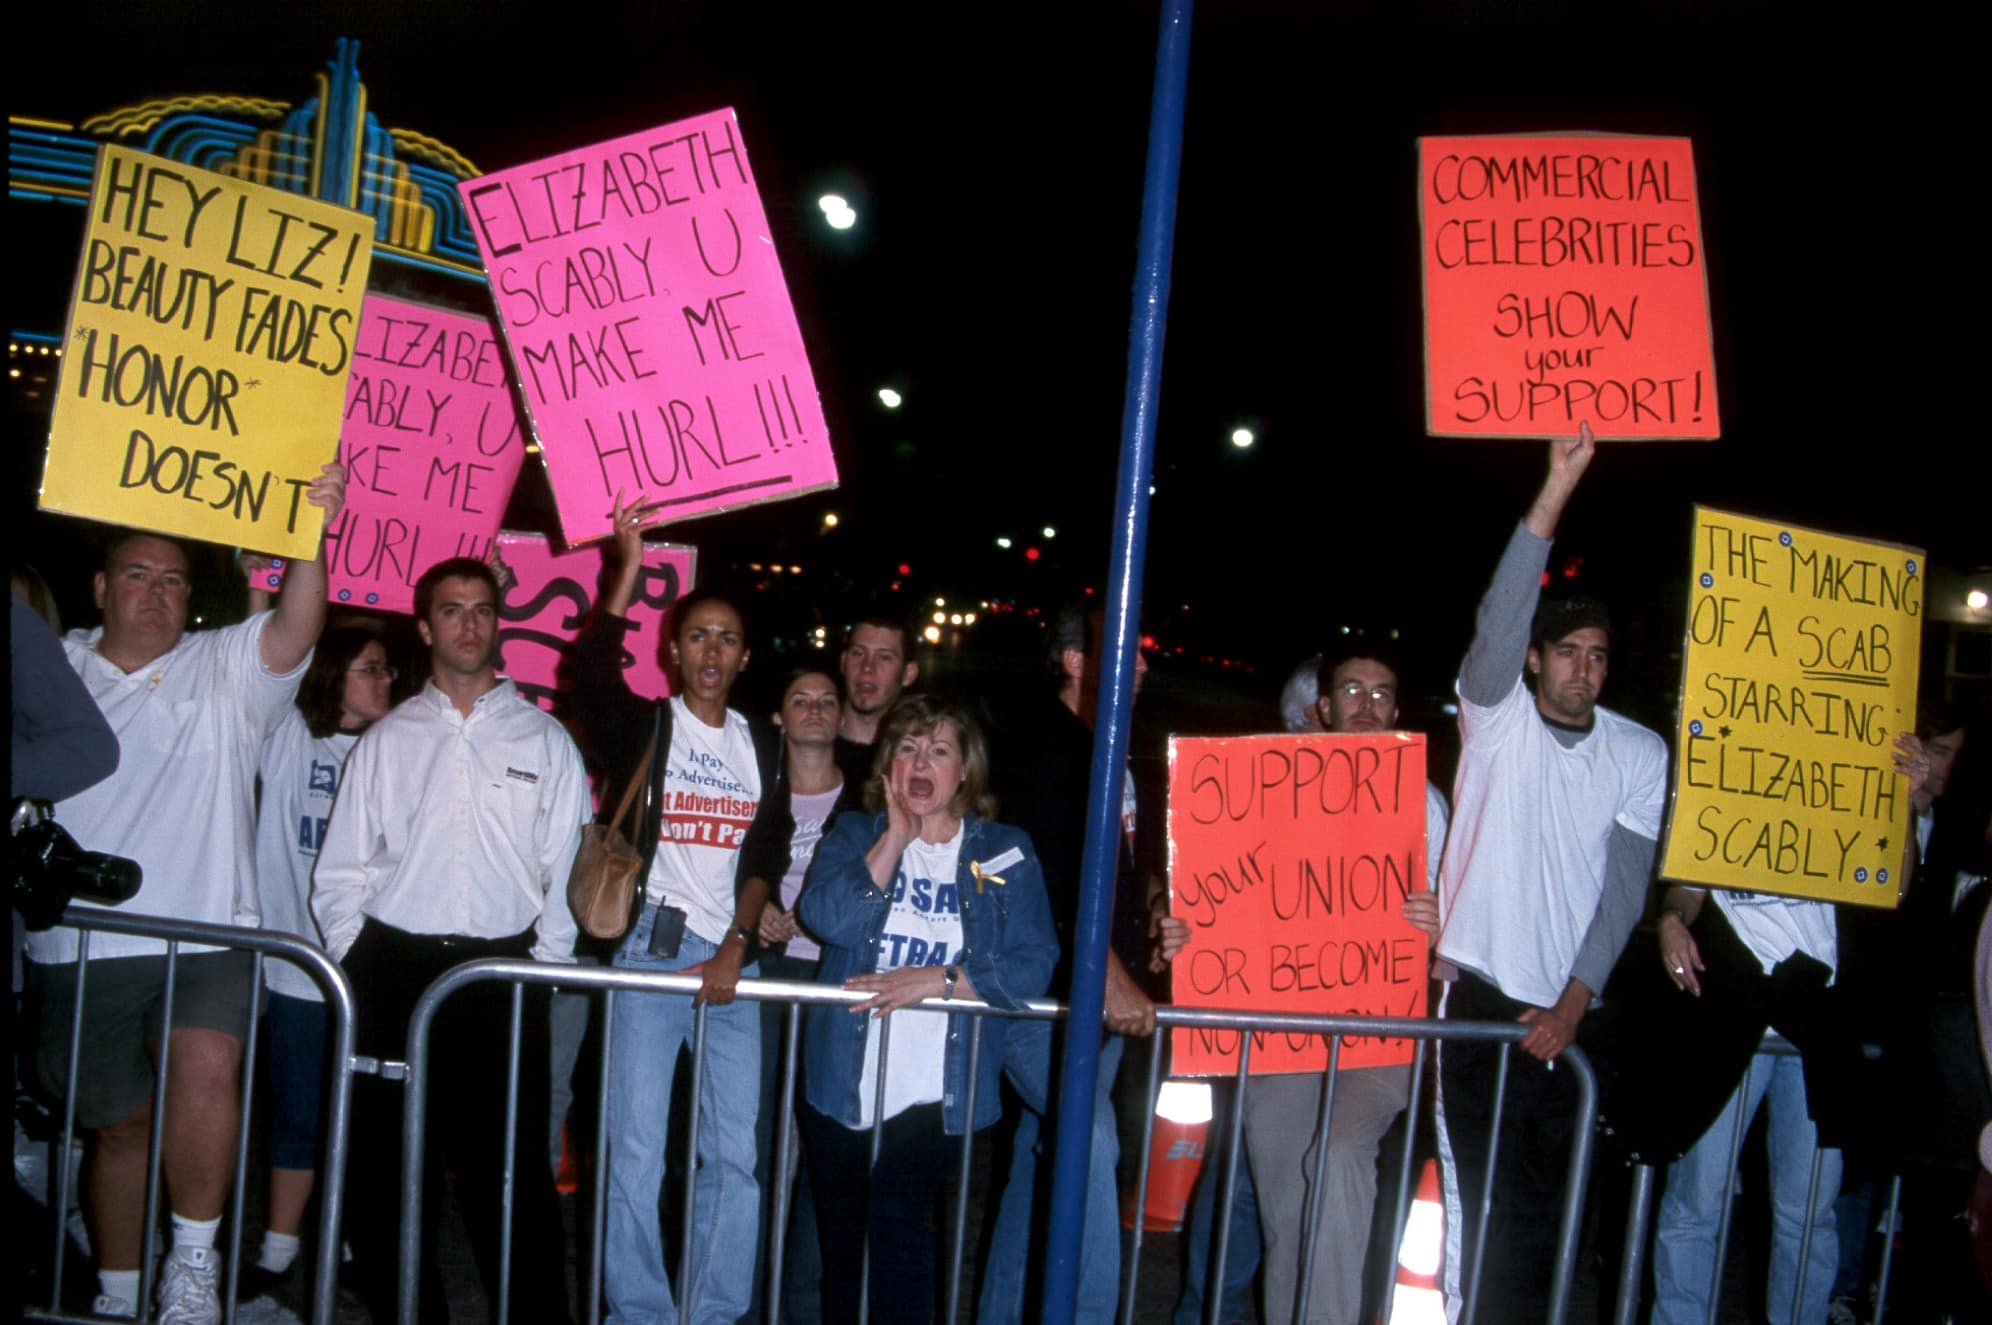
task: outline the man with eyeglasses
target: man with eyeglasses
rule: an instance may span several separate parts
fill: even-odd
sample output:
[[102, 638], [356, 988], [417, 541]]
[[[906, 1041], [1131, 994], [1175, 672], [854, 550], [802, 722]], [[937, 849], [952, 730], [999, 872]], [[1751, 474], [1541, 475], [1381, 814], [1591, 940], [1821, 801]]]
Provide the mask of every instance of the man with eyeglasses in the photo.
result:
[[[581, 756], [567, 730], [495, 671], [498, 589], [487, 562], [460, 556], [438, 563], [420, 577], [413, 592], [418, 631], [431, 654], [429, 683], [362, 734], [350, 753], [314, 871], [311, 906], [329, 953], [344, 964], [359, 1003], [359, 1054], [384, 1060], [402, 1058], [412, 1012], [423, 991], [449, 967], [487, 956], [571, 963], [577, 930], [565, 887], [591, 805]], [[441, 1005], [429, 1044], [429, 1146], [415, 1167], [423, 1184], [421, 1319], [448, 1318], [436, 1254], [445, 1155], [451, 1162], [488, 1299], [499, 1297], [501, 1200], [508, 1180], [512, 1191], [510, 1312], [513, 1319], [558, 1323], [571, 1318], [560, 1257], [561, 1222], [545, 1145], [549, 1104], [548, 989], [526, 988], [518, 1051], [517, 1114], [509, 1175], [493, 1161], [505, 1153], [511, 991], [495, 981], [474, 986]], [[392, 1319], [403, 1168], [400, 1146], [401, 1089], [370, 1076], [355, 1082], [346, 1227], [353, 1246], [357, 1285], [377, 1321]]]
[[[1323, 1181], [1325, 1193], [1311, 1244], [1303, 1237], [1317, 1157], [1312, 1153], [1323, 1099], [1323, 1077], [1313, 1073], [1255, 1076], [1245, 1094], [1244, 1137], [1260, 1220], [1266, 1320], [1295, 1322], [1301, 1277], [1312, 1260], [1306, 1325], [1356, 1325], [1361, 1311], [1362, 1283], [1377, 1188], [1377, 1157], [1382, 1139], [1408, 1103], [1411, 1068], [1407, 1065], [1342, 1070], [1337, 1074]], [[1312, 711], [1322, 730], [1332, 733], [1365, 733], [1395, 730], [1400, 715], [1398, 670], [1371, 648], [1326, 652], [1317, 662], [1317, 698]], [[1429, 936], [1436, 938], [1438, 907], [1434, 892], [1447, 829], [1447, 807], [1442, 793], [1426, 783], [1427, 890], [1405, 899], [1404, 918]]]
[[[93, 587], [103, 626], [69, 633], [63, 643], [69, 661], [117, 736], [122, 758], [113, 775], [56, 804], [56, 818], [84, 847], [136, 859], [145, 877], [133, 910], [185, 920], [254, 927], [258, 922], [254, 846], [254, 780], [263, 739], [291, 704], [326, 617], [323, 557], [293, 565], [293, 593], [236, 626], [187, 631], [193, 572], [187, 549], [171, 538], [123, 529], [112, 535]], [[250, 1028], [256, 988], [248, 952], [181, 945], [167, 1026], [167, 946], [161, 939], [92, 934], [75, 1080], [77, 1122], [91, 1134], [91, 1167], [86, 1192], [100, 1276], [93, 1313], [117, 1318], [137, 1315], [155, 1065], [163, 1048], [169, 1060], [161, 1152], [173, 1243], [159, 1280], [159, 1322], [219, 1322], [220, 1254], [213, 1248], [237, 1148], [242, 1043]], [[60, 926], [28, 935], [29, 1004], [36, 1009], [36, 1075], [53, 1098], [67, 1090], [79, 959], [79, 931]], [[307, 489], [307, 499], [335, 519], [344, 499], [344, 470], [329, 464]]]
[[1509, 540], [1476, 617], [1476, 633], [1458, 678], [1462, 748], [1455, 785], [1452, 845], [1441, 870], [1440, 1016], [1447, 1020], [1521, 1021], [1529, 1028], [1516, 1056], [1503, 1044], [1455, 1040], [1438, 1044], [1438, 1128], [1447, 1207], [1444, 1289], [1450, 1309], [1458, 1307], [1475, 1229], [1468, 1216], [1486, 1189], [1494, 1088], [1503, 1058], [1510, 1059], [1483, 1258], [1478, 1273], [1478, 1301], [1515, 1320], [1545, 1315], [1565, 1172], [1574, 1135], [1575, 1087], [1554, 1061], [1573, 1041], [1640, 916], [1652, 872], [1665, 797], [1667, 749], [1659, 735], [1597, 704], [1609, 663], [1610, 626], [1604, 605], [1582, 598], [1539, 600], [1552, 536], [1570, 497], [1596, 452], [1590, 427], [1583, 425], [1577, 438], [1551, 441], [1549, 470], [1539, 493]]

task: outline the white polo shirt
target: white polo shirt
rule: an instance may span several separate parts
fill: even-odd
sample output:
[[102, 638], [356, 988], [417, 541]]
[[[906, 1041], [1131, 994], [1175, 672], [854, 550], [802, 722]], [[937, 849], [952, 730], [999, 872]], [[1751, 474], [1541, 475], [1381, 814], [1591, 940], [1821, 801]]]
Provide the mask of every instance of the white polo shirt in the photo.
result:
[[[291, 705], [310, 657], [284, 675], [265, 669], [259, 651], [260, 634], [272, 614], [265, 611], [238, 625], [183, 634], [171, 651], [129, 674], [96, 651], [102, 628], [69, 632], [63, 642], [66, 654], [119, 740], [120, 762], [114, 775], [55, 806], [56, 819], [83, 848], [138, 860], [144, 876], [139, 894], [117, 910], [220, 924], [256, 926], [259, 922], [254, 855], [254, 782], [260, 750], [269, 731]], [[28, 958], [45, 963], [76, 961], [79, 941], [74, 929], [59, 927], [28, 935]], [[92, 957], [164, 954], [164, 940], [98, 933], [91, 938]], [[181, 951], [210, 950], [187, 943]]]

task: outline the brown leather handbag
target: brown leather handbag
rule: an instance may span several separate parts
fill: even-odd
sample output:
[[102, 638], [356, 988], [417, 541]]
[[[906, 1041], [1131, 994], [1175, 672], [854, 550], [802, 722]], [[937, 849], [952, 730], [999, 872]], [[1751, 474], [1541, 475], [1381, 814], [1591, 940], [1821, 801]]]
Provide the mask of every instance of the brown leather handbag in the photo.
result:
[[568, 902], [581, 931], [595, 939], [618, 940], [630, 929], [635, 913], [635, 899], [644, 859], [625, 836], [624, 827], [638, 790], [647, 783], [659, 736], [654, 727], [651, 741], [609, 824], [585, 824], [567, 885]]

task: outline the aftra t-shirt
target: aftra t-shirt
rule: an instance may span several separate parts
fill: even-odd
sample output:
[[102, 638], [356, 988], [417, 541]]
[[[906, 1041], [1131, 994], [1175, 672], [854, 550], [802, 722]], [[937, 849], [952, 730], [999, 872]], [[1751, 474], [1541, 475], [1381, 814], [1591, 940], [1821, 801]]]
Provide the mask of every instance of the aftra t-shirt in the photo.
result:
[[1837, 967], [1837, 933], [1833, 906], [1829, 903], [1746, 891], [1712, 890], [1710, 896], [1741, 941], [1748, 947], [1766, 976], [1794, 952], [1803, 951], [1835, 971]]
[[[321, 933], [309, 908], [310, 880], [348, 755], [358, 739], [358, 733], [335, 732], [325, 738], [312, 737], [301, 713], [293, 706], [264, 743], [259, 769], [262, 791], [256, 838], [256, 871], [263, 929], [294, 934], [322, 945]], [[274, 993], [318, 1003], [324, 998], [315, 981], [288, 961], [272, 958], [264, 963], [265, 983]]]
[[[809, 795], [791, 793], [790, 801], [795, 827], [791, 842], [790, 867], [781, 880], [779, 892], [781, 906], [793, 915], [807, 872], [824, 831], [825, 824], [842, 792], [842, 786], [826, 792]], [[820, 960], [821, 947], [805, 933], [800, 932], [785, 944], [785, 956], [801, 960]]]
[[[945, 843], [932, 844], [916, 839], [905, 848], [896, 871], [890, 908], [880, 941], [877, 971], [958, 964], [963, 940], [957, 884], [958, 859], [966, 831], [961, 828]], [[941, 1101], [944, 1091], [944, 1066], [948, 1017], [945, 1013], [903, 1008], [891, 1015], [891, 1035], [885, 1087], [885, 1116], [891, 1118], [913, 1106]], [[860, 1128], [873, 1125], [881, 1026], [879, 1018], [870, 1017], [860, 1087]]]
[[664, 782], [659, 844], [646, 885], [646, 901], [685, 910], [688, 930], [710, 943], [722, 942], [736, 915], [735, 880], [738, 854], [758, 807], [762, 790], [753, 742], [745, 717], [728, 709], [723, 726], [715, 729], [692, 714], [680, 697], [672, 699], [672, 734]]

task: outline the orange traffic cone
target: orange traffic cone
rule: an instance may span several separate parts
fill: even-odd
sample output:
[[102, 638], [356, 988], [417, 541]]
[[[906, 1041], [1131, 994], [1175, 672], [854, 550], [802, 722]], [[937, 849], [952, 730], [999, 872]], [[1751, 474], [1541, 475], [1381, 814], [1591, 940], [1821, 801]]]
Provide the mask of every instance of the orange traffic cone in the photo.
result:
[[1444, 1214], [1437, 1161], [1427, 1159], [1401, 1240], [1389, 1319], [1391, 1325], [1446, 1325], [1447, 1316], [1439, 1280], [1444, 1243]]

